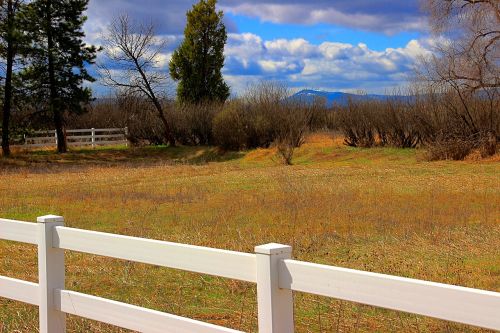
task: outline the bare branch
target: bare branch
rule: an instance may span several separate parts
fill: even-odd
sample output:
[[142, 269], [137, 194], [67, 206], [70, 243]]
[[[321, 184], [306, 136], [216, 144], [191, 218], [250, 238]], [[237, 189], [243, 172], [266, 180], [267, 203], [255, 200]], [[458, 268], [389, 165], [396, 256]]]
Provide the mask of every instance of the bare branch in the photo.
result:
[[430, 12], [431, 24], [435, 33], [447, 39], [450, 43], [438, 45], [434, 50], [438, 57], [432, 60], [432, 64], [440, 74], [443, 82], [454, 81], [458, 87], [474, 92], [480, 90], [500, 88], [500, 0], [426, 0], [425, 8]]
[[167, 70], [160, 69], [162, 52], [165, 48], [166, 42], [156, 37], [155, 29], [153, 24], [144, 25], [132, 23], [127, 15], [121, 15], [112, 22], [107, 33], [103, 38], [105, 42], [104, 50], [107, 62], [99, 65], [99, 71], [102, 81], [105, 85], [119, 89], [125, 89], [130, 93], [139, 94], [148, 99], [154, 106], [165, 128], [165, 139], [168, 144], [175, 145], [171, 132], [169, 122], [166, 118], [160, 99], [166, 92], [168, 81]]

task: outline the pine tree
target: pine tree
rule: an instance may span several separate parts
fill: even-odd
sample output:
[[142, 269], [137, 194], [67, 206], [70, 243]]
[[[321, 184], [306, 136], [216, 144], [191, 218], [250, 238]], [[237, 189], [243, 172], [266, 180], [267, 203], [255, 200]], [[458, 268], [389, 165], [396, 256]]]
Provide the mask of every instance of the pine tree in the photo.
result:
[[1, 92], [3, 96], [2, 115], [2, 148], [3, 156], [10, 156], [10, 120], [12, 109], [12, 102], [14, 89], [13, 85], [14, 67], [18, 50], [22, 39], [18, 23], [18, 14], [23, 4], [21, 0], [8, 0], [4, 1], [0, 1], [0, 57], [5, 59], [5, 83]]
[[229, 88], [223, 78], [221, 71], [224, 64], [224, 46], [227, 40], [227, 34], [223, 21], [223, 11], [216, 12], [216, 0], [200, 0], [200, 2], [194, 5], [191, 10], [187, 12], [187, 23], [184, 33], [184, 41], [174, 53], [170, 65], [170, 76], [178, 82], [177, 95], [179, 102], [199, 103], [205, 101], [225, 101], [229, 96]]
[[34, 99], [52, 116], [58, 139], [58, 152], [62, 153], [67, 151], [66, 137], [64, 127], [64, 112], [82, 112], [84, 105], [91, 100], [91, 89], [83, 86], [84, 81], [93, 82], [94, 78], [88, 73], [86, 66], [95, 62], [97, 49], [93, 46], [86, 45], [83, 40], [84, 36], [83, 25], [87, 18], [83, 14], [87, 8], [88, 0], [35, 0], [28, 4], [24, 19], [24, 22], [30, 42], [29, 60], [31, 65], [22, 74], [28, 88], [33, 94]]

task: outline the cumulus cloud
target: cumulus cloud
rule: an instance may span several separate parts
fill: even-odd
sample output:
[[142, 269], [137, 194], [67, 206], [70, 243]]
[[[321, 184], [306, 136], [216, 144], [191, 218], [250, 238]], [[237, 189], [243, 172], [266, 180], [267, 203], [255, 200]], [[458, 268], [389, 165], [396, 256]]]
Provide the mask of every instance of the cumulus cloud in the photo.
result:
[[403, 48], [388, 48], [382, 51], [373, 50], [363, 43], [356, 45], [345, 43], [326, 42], [316, 45], [302, 39], [281, 39], [265, 41], [258, 36], [251, 34], [230, 34], [228, 44], [226, 48], [226, 62], [225, 75], [230, 76], [233, 83], [238, 78], [243, 81], [249, 79], [248, 77], [283, 81], [293, 86], [319, 88], [334, 90], [344, 90], [358, 87], [380, 92], [403, 84], [408, 75], [412, 73], [415, 62], [418, 57], [429, 54], [427, 41], [412, 40]]
[[372, 2], [372, 6], [366, 6], [365, 11], [343, 11], [339, 8], [338, 1], [332, 2], [322, 7], [317, 6], [314, 1], [303, 4], [267, 4], [245, 3], [232, 7], [225, 7], [225, 11], [235, 14], [256, 17], [264, 21], [275, 23], [289, 23], [309, 25], [324, 23], [370, 31], [376, 31], [391, 35], [403, 31], [418, 31], [425, 30], [426, 22], [416, 9], [404, 11], [392, 11], [389, 6], [388, 12], [380, 13], [370, 11], [370, 8], [376, 3], [380, 6], [377, 2]]
[[[141, 1], [133, 0], [90, 0], [87, 12], [88, 21], [86, 23], [84, 28], [87, 36], [87, 41], [98, 45], [100, 36], [117, 16], [126, 14], [138, 22], [154, 25], [158, 34], [163, 35], [182, 35], [186, 22], [186, 12], [198, 1], [194, 0], [181, 1], [177, 0], [145, 0]], [[237, 28], [234, 22], [229, 18], [225, 16], [224, 21], [226, 28], [229, 32], [236, 32]]]
[[[426, 26], [424, 16], [419, 9], [419, 2], [415, 0], [402, 1], [398, 0], [310, 0], [306, 1], [298, 0], [219, 0], [219, 8], [229, 13], [259, 18], [264, 21], [279, 23], [306, 24], [307, 25], [321, 23], [333, 24], [341, 26], [391, 34], [403, 31], [416, 30], [424, 30]], [[98, 31], [109, 23], [113, 16], [123, 13], [127, 13], [141, 21], [152, 22], [156, 24], [161, 34], [181, 34], [185, 24], [185, 14], [197, 0], [145, 0], [141, 1], [131, 0], [90, 0], [88, 12], [89, 19], [88, 30]], [[226, 16], [226, 25], [229, 32], [238, 32], [236, 25]]]
[[[225, 52], [226, 59], [223, 73], [234, 93], [238, 94], [248, 86], [260, 80], [282, 81], [292, 87], [347, 91], [359, 89], [364, 89], [370, 92], [383, 92], [399, 86], [404, 85], [409, 75], [413, 73], [413, 67], [417, 58], [430, 54], [429, 50], [434, 41], [426, 39], [409, 41], [406, 46], [399, 48], [390, 48], [380, 51], [370, 49], [366, 44], [360, 43], [356, 45], [347, 43], [325, 42], [318, 45], [313, 44], [303, 39], [279, 39], [266, 41], [254, 34], [246, 33], [242, 34], [229, 34]], [[167, 48], [160, 56], [159, 66], [161, 70], [167, 71], [172, 52], [180, 40], [180, 36], [161, 36], [171, 41]]]
[[[260, 36], [250, 33], [241, 33], [230, 20], [226, 19], [229, 35], [225, 50], [226, 60], [223, 72], [226, 79], [236, 93], [259, 80], [277, 80], [285, 82], [291, 86], [335, 90], [351, 90], [360, 88], [375, 92], [401, 85], [411, 71], [417, 57], [428, 54], [429, 46], [437, 41], [423, 39], [410, 41], [404, 47], [381, 50], [374, 50], [362, 43], [357, 44], [341, 43], [331, 41], [316, 45], [302, 38], [265, 40]], [[219, 0], [219, 7], [226, 12], [258, 18], [264, 21], [279, 23], [310, 24], [325, 23], [389, 34], [411, 30], [422, 30], [423, 19], [418, 9], [417, 1], [383, 0], [310, 0], [306, 2], [297, 0]], [[87, 42], [100, 45], [100, 37], [115, 16], [119, 14], [128, 14], [135, 20], [142, 22], [152, 22], [156, 25], [159, 38], [168, 39], [168, 44], [161, 56], [160, 65], [167, 70], [172, 51], [180, 44], [185, 23], [185, 13], [196, 0], [177, 1], [171, 0], [109, 0], [105, 1], [91, 0], [87, 14], [89, 19], [85, 27]]]
[[263, 44], [269, 53], [278, 56], [286, 56], [307, 57], [314, 56], [317, 51], [318, 50], [303, 38], [289, 40], [285, 39], [279, 39], [271, 41], [267, 41]]

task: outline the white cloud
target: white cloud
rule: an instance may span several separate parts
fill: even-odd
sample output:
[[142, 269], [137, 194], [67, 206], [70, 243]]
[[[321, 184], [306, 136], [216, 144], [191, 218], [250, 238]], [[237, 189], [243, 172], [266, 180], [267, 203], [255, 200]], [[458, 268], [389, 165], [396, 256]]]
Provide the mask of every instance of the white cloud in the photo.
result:
[[234, 58], [238, 60], [242, 64], [244, 68], [248, 68], [251, 61], [256, 59], [256, 58], [264, 53], [264, 47], [262, 39], [258, 36], [253, 34], [247, 33], [242, 34], [228, 34], [228, 42], [225, 48], [225, 53], [226, 57]]
[[168, 68], [169, 63], [172, 57], [172, 53], [170, 52], [168, 53], [162, 53], [158, 54], [156, 58], [157, 62], [156, 66], [164, 68]]
[[276, 73], [282, 71], [294, 71], [298, 68], [297, 64], [286, 62], [288, 61], [283, 61], [263, 60], [258, 61], [258, 62], [264, 72], [272, 73]]
[[[229, 34], [225, 51], [226, 61], [223, 73], [234, 93], [239, 93], [248, 86], [259, 80], [271, 80], [283, 82], [293, 87], [304, 87], [331, 90], [351, 90], [364, 89], [370, 92], [382, 92], [404, 84], [409, 75], [413, 74], [413, 66], [419, 56], [429, 54], [430, 45], [435, 41], [425, 39], [409, 41], [404, 47], [381, 50], [374, 50], [362, 43], [355, 45], [347, 43], [327, 42], [315, 45], [303, 39], [288, 39], [264, 40], [259, 36], [249, 33], [242, 34]], [[167, 49], [159, 57], [159, 67], [166, 72], [174, 49], [181, 40], [181, 36], [163, 35], [162, 38], [171, 41]]]
[[[443, 42], [429, 39], [412, 40], [404, 47], [374, 51], [364, 44], [325, 42], [317, 46], [302, 38], [288, 39], [263, 40], [260, 36], [249, 33], [238, 33], [235, 23], [231, 21], [231, 15], [226, 15], [225, 22], [229, 32], [227, 45], [225, 49], [226, 63], [223, 73], [235, 92], [260, 79], [280, 80], [296, 87], [305, 87], [344, 91], [362, 88], [372, 91], [380, 91], [386, 88], [399, 85], [410, 72], [417, 56], [428, 53], [431, 46]], [[357, 29], [379, 33], [392, 34], [404, 31], [425, 31], [426, 27], [425, 17], [419, 10], [417, 1], [385, 0], [310, 0], [306, 1], [288, 0], [218, 0], [218, 7], [228, 13], [257, 18], [263, 21], [278, 23], [307, 25], [324, 24], [351, 29]], [[86, 42], [90, 44], [101, 45], [100, 37], [115, 16], [127, 13], [137, 22], [154, 23], [160, 37], [168, 40], [168, 46], [161, 56], [159, 65], [167, 71], [171, 54], [182, 38], [182, 34], [185, 24], [185, 13], [197, 0], [105, 0], [90, 0], [87, 14], [90, 20], [85, 24]], [[102, 52], [98, 57], [98, 61], [102, 61]]]
[[337, 1], [311, 1], [298, 3], [290, 1], [270, 1], [266, 3], [245, 1], [234, 4], [221, 6], [225, 11], [237, 15], [242, 15], [259, 18], [263, 21], [280, 24], [287, 23], [310, 25], [324, 23], [370, 31], [377, 31], [391, 35], [403, 31], [426, 31], [427, 24], [426, 19], [418, 10], [418, 5], [409, 1], [405, 6], [401, 1], [393, 2], [387, 0], [382, 3], [361, 0]]
[[[357, 50], [352, 44], [343, 43], [329, 42], [324, 42], [318, 47], [319, 51], [323, 56], [324, 58], [329, 59], [336, 59], [354, 55], [353, 53]], [[362, 49], [361, 47], [358, 49]]]
[[236, 81], [238, 77], [243, 81], [250, 77], [255, 78], [278, 80], [297, 86], [324, 88], [331, 90], [341, 90], [363, 88], [373, 92], [381, 92], [387, 89], [402, 85], [411, 73], [414, 65], [419, 56], [429, 54], [428, 41], [410, 40], [405, 47], [397, 48], [390, 48], [380, 51], [370, 49], [367, 45], [362, 43], [355, 45], [345, 43], [325, 42], [319, 45], [314, 45], [303, 39], [281, 39], [266, 41], [256, 35], [248, 34], [239, 35], [233, 34], [229, 40], [225, 73], [231, 76], [232, 83]]
[[[255, 17], [267, 22], [308, 25], [312, 24], [323, 23], [390, 34], [408, 30], [419, 31], [427, 30], [424, 15], [419, 8], [419, 1], [385, 0], [310, 0], [306, 1], [290, 0], [218, 0], [218, 7], [227, 13]], [[197, 0], [105, 0], [93, 0], [89, 1], [87, 31], [108, 25], [114, 16], [126, 13], [142, 22], [153, 22], [158, 28], [159, 33], [176, 35], [182, 33], [185, 23], [185, 14]], [[230, 17], [226, 17], [226, 25], [230, 32], [237, 32], [237, 27]]]
[[316, 48], [304, 39], [300, 38], [301, 39], [293, 39], [289, 40], [285, 39], [279, 39], [271, 41], [267, 41], [263, 44], [269, 53], [279, 55], [301, 56], [305, 57], [309, 56], [313, 56], [316, 51]]

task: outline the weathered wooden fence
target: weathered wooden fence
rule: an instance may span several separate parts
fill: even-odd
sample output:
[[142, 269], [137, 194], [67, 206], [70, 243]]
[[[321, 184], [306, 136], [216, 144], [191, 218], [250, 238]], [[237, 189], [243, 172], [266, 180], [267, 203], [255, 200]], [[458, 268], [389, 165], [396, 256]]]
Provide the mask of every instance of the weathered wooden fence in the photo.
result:
[[[127, 144], [127, 128], [112, 128], [98, 129], [92, 128], [90, 129], [74, 129], [66, 130], [67, 140], [68, 146], [89, 146], [93, 147], [101, 145], [112, 145]], [[55, 130], [48, 131], [35, 131], [32, 136], [26, 136], [24, 140], [24, 147], [42, 147], [57, 146], [57, 135]]]
[[442, 319], [492, 329], [500, 330], [500, 293], [399, 277], [291, 260], [291, 247], [277, 244], [257, 246], [254, 254], [236, 252], [76, 229], [65, 227], [63, 217], [49, 215], [37, 218], [39, 224], [4, 219], [0, 219], [0, 239], [30, 243], [38, 246], [39, 283], [34, 283], [0, 276], [0, 296], [39, 306], [40, 333], [65, 333], [65, 314], [70, 314], [141, 332], [188, 332], [215, 333], [239, 331], [68, 290], [65, 286], [65, 274], [64, 251], [69, 250], [178, 269], [257, 283], [258, 325], [260, 333], [291, 333], [294, 329], [293, 302], [292, 291], [309, 293]]

